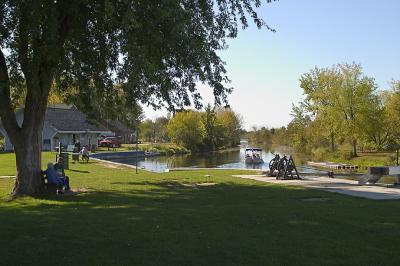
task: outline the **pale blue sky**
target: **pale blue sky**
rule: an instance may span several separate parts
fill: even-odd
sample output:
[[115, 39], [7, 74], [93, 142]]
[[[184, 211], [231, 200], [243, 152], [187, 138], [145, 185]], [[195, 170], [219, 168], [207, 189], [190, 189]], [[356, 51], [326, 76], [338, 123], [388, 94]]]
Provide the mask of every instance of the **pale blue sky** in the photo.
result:
[[[364, 69], [365, 74], [375, 77], [380, 89], [387, 89], [390, 79], [400, 79], [400, 38], [399, 34], [400, 20], [400, 0], [281, 0], [271, 4], [264, 4], [259, 13], [269, 25], [276, 29], [277, 33], [272, 33], [266, 30], [258, 30], [253, 26], [244, 31], [240, 32], [238, 38], [229, 41], [229, 48], [219, 54], [224, 60], [235, 91], [230, 95], [229, 100], [233, 109], [242, 115], [247, 129], [254, 125], [261, 126], [276, 127], [286, 125], [290, 120], [290, 112], [292, 103], [298, 102], [302, 96], [302, 91], [298, 84], [300, 76], [315, 66], [322, 67], [327, 67], [337, 63], [352, 62], [361, 63]], [[154, 111], [145, 107], [145, 113], [147, 117], [154, 118], [161, 115], [165, 115], [165, 111]], [[212, 102], [212, 96], [209, 89], [201, 87], [201, 91], [205, 102]]]

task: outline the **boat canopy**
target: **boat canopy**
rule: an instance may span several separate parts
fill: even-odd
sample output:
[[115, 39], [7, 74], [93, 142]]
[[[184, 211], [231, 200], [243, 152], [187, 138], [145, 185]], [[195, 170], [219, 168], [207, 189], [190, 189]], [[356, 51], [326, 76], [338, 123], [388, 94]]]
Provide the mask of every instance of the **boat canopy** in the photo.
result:
[[245, 151], [256, 151], [260, 152], [263, 150], [260, 148], [246, 148]]

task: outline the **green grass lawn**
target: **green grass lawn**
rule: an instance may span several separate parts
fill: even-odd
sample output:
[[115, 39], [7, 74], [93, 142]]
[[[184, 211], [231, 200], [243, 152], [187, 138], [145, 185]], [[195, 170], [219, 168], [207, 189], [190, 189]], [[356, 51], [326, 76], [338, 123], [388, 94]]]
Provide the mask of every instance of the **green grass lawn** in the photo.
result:
[[[400, 238], [400, 201], [374, 201], [325, 192], [300, 188], [280, 186], [232, 177], [237, 171], [199, 171], [173, 172], [160, 174], [141, 171], [136, 175], [132, 169], [107, 166], [92, 161], [88, 164], [72, 164], [68, 173], [73, 187], [87, 191], [73, 196], [49, 196], [37, 198], [20, 198], [11, 202], [0, 200], [0, 253], [1, 265], [160, 265], [373, 265], [398, 265]], [[0, 170], [6, 174], [14, 168], [11, 154], [0, 154]], [[14, 179], [0, 179], [0, 198], [5, 199], [12, 187]], [[195, 186], [204, 182], [216, 184], [209, 186]], [[51, 154], [44, 154], [46, 158], [51, 159]]]
[[[13, 153], [0, 153], [0, 176], [15, 176], [16, 172], [15, 159], [15, 154]], [[48, 162], [55, 162], [56, 154], [55, 152], [43, 152], [42, 155], [42, 166], [44, 170], [46, 167]]]
[[352, 164], [355, 165], [359, 166], [362, 170], [366, 170], [368, 167], [373, 166], [386, 166], [390, 165], [392, 166], [396, 164], [395, 158], [393, 153], [385, 152], [359, 152], [357, 157], [352, 158], [347, 160], [343, 159], [339, 159], [330, 158], [330, 160], [335, 161]]
[[[303, 160], [305, 164], [307, 159], [318, 161], [326, 161], [340, 163], [345, 163], [355, 165], [357, 165], [361, 171], [365, 172], [368, 167], [375, 166], [391, 166], [396, 165], [396, 153], [394, 152], [383, 151], [377, 152], [358, 152], [358, 157], [350, 157], [351, 151], [345, 147], [341, 147], [340, 149], [333, 153], [326, 149], [321, 149], [323, 152], [313, 156], [300, 154], [298, 157]], [[304, 158], [307, 158], [305, 161]]]

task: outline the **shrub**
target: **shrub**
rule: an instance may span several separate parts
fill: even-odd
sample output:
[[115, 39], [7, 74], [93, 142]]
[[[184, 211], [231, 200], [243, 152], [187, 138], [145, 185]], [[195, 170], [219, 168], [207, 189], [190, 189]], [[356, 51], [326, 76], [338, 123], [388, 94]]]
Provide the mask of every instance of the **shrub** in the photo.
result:
[[312, 156], [313, 160], [317, 161], [321, 161], [326, 160], [326, 159], [330, 152], [328, 149], [324, 148], [315, 148], [317, 149], [312, 149]]
[[166, 155], [170, 156], [175, 154], [176, 153], [174, 149], [171, 148], [166, 151]]
[[350, 151], [338, 151], [335, 153], [338, 158], [342, 160], [347, 160], [347, 161], [352, 159], [354, 156], [352, 152]]

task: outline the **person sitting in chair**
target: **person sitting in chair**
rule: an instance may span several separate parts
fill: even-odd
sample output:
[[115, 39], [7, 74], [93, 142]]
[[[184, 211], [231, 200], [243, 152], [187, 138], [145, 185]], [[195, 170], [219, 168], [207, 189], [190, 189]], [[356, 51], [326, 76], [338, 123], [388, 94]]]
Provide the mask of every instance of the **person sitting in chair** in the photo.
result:
[[52, 184], [57, 185], [57, 192], [59, 193], [63, 193], [63, 189], [65, 189], [67, 191], [71, 190], [70, 189], [69, 182], [69, 178], [66, 176], [62, 177], [57, 174], [57, 170], [55, 169], [55, 165], [51, 164], [53, 163], [48, 163], [47, 168], [44, 173], [46, 174], [47, 180], [49, 184]]
[[87, 148], [86, 147], [85, 145], [80, 152], [81, 156], [82, 154], [82, 158], [83, 162], [85, 159], [88, 163], [89, 159], [89, 152]]

